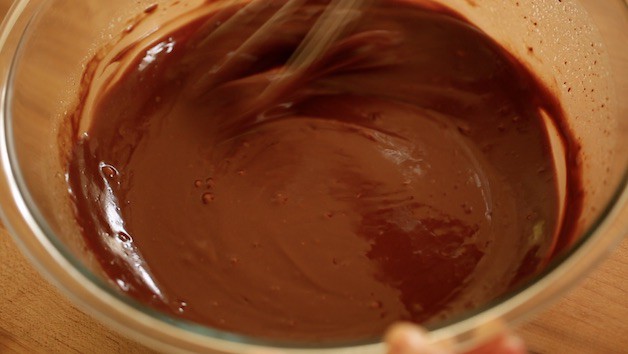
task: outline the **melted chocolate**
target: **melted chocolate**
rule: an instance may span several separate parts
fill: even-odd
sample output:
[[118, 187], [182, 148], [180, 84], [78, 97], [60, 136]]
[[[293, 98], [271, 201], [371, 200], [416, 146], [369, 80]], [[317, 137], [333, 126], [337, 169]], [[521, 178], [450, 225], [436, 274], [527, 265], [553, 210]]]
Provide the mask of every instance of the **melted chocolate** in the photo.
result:
[[[167, 33], [156, 31], [137, 55], [128, 47], [107, 64], [117, 74], [102, 87], [89, 111], [84, 100], [76, 112], [89, 112], [90, 128], [76, 140], [67, 170], [77, 217], [89, 247], [115, 285], [134, 298], [177, 317], [229, 331], [266, 338], [298, 340], [359, 339], [381, 335], [387, 326], [402, 319], [427, 324], [472, 310], [501, 295], [536, 273], [571, 238], [569, 221], [561, 221], [556, 176], [543, 114], [560, 123], [562, 110], [544, 87], [516, 60], [490, 38], [453, 11], [429, 2], [390, 1], [371, 5], [320, 59], [269, 96], [267, 87], [289, 59], [324, 8], [326, 1], [311, 1], [275, 24], [272, 35], [256, 45], [240, 47], [284, 2], [268, 2], [257, 12], [238, 12], [239, 6], [210, 12]], [[566, 214], [578, 212], [578, 202], [568, 204]]]

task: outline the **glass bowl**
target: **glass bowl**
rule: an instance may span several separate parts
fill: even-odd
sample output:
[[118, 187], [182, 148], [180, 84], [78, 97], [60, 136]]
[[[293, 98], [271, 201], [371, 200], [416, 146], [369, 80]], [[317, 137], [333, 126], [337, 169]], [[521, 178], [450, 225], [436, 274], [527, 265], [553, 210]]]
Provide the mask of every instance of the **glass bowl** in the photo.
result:
[[[120, 332], [161, 351], [241, 353], [263, 348], [281, 348], [286, 352], [380, 353], [386, 350], [380, 338], [349, 343], [312, 344], [268, 341], [224, 332], [179, 320], [157, 312], [125, 296], [113, 288], [86, 249], [71, 210], [60, 153], [63, 142], [58, 139], [60, 123], [76, 101], [82, 75], [87, 63], [99, 49], [124, 30], [132, 18], [156, 1], [103, 0], [20, 0], [15, 2], [3, 24], [0, 34], [0, 205], [3, 221], [23, 251], [45, 276], [86, 311]], [[626, 216], [628, 159], [628, 43], [628, 5], [622, 0], [584, 0], [496, 2], [491, 0], [440, 0], [466, 16], [531, 68], [562, 102], [571, 128], [581, 145], [580, 159], [585, 187], [584, 209], [577, 222], [578, 236], [567, 252], [558, 256], [542, 273], [517, 290], [481, 308], [444, 323], [430, 326], [429, 339], [457, 350], [469, 349], [546, 306], [573, 286], [601, 261], [628, 231], [628, 220]], [[143, 25], [158, 26], [158, 20]], [[188, 0], [191, 5], [202, 0]]]

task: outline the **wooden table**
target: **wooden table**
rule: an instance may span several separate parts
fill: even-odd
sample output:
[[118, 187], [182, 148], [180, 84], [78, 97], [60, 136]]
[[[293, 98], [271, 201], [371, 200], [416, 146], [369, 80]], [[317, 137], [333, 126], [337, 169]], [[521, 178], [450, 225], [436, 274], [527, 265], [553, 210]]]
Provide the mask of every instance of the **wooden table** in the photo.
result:
[[[111, 331], [84, 314], [63, 297], [34, 270], [16, 248], [6, 231], [0, 226], [0, 353], [152, 353], [152, 351]], [[628, 238], [607, 261], [574, 291], [552, 307], [518, 330], [528, 344], [531, 351], [538, 353], [628, 353], [628, 242]], [[0, 18], [8, 7], [10, 0], [0, 0]]]

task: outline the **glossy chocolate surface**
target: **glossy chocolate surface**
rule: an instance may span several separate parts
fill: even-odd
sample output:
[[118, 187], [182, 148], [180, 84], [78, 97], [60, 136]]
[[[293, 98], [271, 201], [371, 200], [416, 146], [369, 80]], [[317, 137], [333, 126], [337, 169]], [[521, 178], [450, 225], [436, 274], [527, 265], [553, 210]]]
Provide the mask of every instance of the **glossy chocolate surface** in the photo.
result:
[[[240, 46], [284, 4], [280, 1], [270, 1], [256, 11], [238, 12], [240, 6], [214, 11], [165, 32], [161, 29], [113, 57], [108, 67], [116, 73], [101, 88], [89, 111], [84, 101], [76, 111], [89, 112], [90, 128], [76, 139], [68, 166], [68, 180], [76, 207], [77, 220], [92, 251], [114, 284], [132, 297], [175, 316], [228, 331], [265, 338], [318, 341], [377, 337], [394, 321], [407, 320], [425, 324], [449, 318], [488, 303], [536, 273], [571, 238], [569, 220], [561, 220], [556, 174], [543, 114], [561, 126], [561, 110], [555, 99], [516, 59], [457, 13], [429, 2], [380, 1], [365, 9], [323, 56], [284, 85], [270, 87], [323, 9], [326, 1], [310, 1], [273, 25], [272, 35], [253, 45]], [[578, 212], [578, 201], [568, 203], [565, 215]], [[577, 178], [568, 179], [569, 189], [577, 189]], [[563, 141], [570, 141], [568, 132], [560, 131]]]

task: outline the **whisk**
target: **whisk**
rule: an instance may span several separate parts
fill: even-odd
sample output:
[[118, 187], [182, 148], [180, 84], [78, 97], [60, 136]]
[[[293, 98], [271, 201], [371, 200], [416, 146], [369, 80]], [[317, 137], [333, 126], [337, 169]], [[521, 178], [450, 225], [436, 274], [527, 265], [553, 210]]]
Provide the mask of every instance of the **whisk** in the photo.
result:
[[[315, 63], [320, 59], [343, 33], [349, 24], [355, 23], [370, 0], [331, 0], [308, 32], [286, 64], [275, 74], [270, 82], [252, 102], [247, 111], [254, 110], [272, 101], [284, 92], [291, 84], [297, 80]], [[289, 0], [274, 13], [274, 14], [223, 61], [210, 75], [216, 77], [221, 71], [228, 72], [232, 69], [232, 65], [238, 65], [236, 58], [243, 56], [253, 48], [261, 43], [272, 34], [278, 24], [300, 7], [306, 4], [308, 0]], [[266, 0], [252, 0], [231, 17], [204, 40], [205, 43], [211, 42], [214, 37], [229, 31], [237, 30], [238, 23], [242, 18], [258, 12], [269, 4]], [[230, 0], [225, 8], [242, 0]]]
[[[325, 53], [338, 37], [343, 33], [344, 29], [358, 17], [361, 9], [365, 6], [367, 0], [332, 0], [325, 10], [303, 40], [284, 68], [277, 76], [267, 90], [272, 90], [274, 87], [282, 85], [283, 80], [288, 80], [293, 77], [304, 71]], [[285, 6], [289, 5], [293, 2], [303, 2], [300, 0], [290, 0]]]

